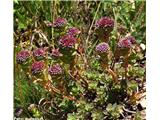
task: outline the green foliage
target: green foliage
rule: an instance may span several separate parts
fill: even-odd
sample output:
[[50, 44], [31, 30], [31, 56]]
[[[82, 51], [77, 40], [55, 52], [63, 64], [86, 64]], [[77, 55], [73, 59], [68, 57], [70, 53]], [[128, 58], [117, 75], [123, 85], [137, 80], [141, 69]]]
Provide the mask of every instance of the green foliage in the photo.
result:
[[115, 102], [115, 104], [111, 105], [113, 104], [108, 104], [108, 105], [105, 112], [103, 113], [109, 116], [108, 119], [115, 120], [119, 118], [121, 113], [123, 112], [122, 107], [121, 105], [117, 105]]

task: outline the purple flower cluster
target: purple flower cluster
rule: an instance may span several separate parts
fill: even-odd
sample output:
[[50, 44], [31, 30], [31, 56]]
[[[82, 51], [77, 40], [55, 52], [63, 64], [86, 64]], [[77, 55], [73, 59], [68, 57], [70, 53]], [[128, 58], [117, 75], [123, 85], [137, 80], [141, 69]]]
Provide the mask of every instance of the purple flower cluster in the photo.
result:
[[51, 56], [54, 57], [58, 57], [62, 56], [62, 55], [59, 50], [59, 48], [55, 49], [54, 47], [52, 50]]
[[38, 57], [45, 57], [46, 53], [45, 48], [39, 48], [33, 51], [33, 56]]
[[59, 41], [59, 45], [61, 45], [63, 47], [69, 47], [70, 48], [74, 46], [77, 40], [74, 36], [70, 35], [65, 35], [61, 37]]
[[52, 27], [61, 27], [67, 24], [67, 23], [66, 19], [62, 18], [58, 18], [53, 22]]
[[67, 34], [75, 36], [81, 33], [82, 32], [78, 29], [74, 27], [71, 28], [70, 27], [67, 33]]
[[96, 46], [96, 51], [100, 53], [104, 53], [108, 51], [109, 49], [109, 45], [107, 43], [103, 42], [99, 44]]
[[110, 27], [114, 27], [114, 22], [111, 18], [107, 17], [102, 17], [102, 18], [96, 21], [96, 27], [101, 28]]
[[37, 61], [33, 63], [31, 67], [32, 74], [36, 74], [42, 72], [42, 70], [43, 70], [45, 65], [43, 61]]
[[58, 64], [51, 66], [48, 71], [51, 76], [58, 75], [62, 74], [62, 69], [60, 65]]
[[26, 61], [30, 56], [30, 55], [29, 51], [25, 50], [21, 50], [23, 51], [18, 52], [16, 56], [16, 59], [17, 63], [22, 63], [26, 62]]
[[130, 48], [136, 41], [134, 37], [130, 36], [123, 38], [118, 42], [118, 47], [121, 48]]

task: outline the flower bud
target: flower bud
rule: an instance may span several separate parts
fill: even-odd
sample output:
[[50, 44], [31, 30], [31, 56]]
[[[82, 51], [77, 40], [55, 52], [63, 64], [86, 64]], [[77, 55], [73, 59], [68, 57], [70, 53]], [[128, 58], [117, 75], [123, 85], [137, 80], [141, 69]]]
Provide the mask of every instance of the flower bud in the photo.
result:
[[45, 48], [39, 48], [33, 51], [33, 56], [38, 60], [40, 60], [44, 58], [46, 54]]
[[68, 34], [74, 36], [78, 35], [82, 32], [80, 30], [74, 27], [71, 28], [70, 27], [67, 33]]
[[62, 36], [59, 41], [59, 45], [62, 45], [60, 46], [65, 47], [72, 48], [75, 44], [77, 40], [74, 36], [70, 35], [64, 35], [66, 36]]
[[104, 42], [108, 42], [109, 40], [109, 36], [114, 27], [114, 22], [111, 18], [107, 17], [102, 17], [101, 19], [97, 20], [95, 25], [96, 27], [96, 33], [97, 33], [100, 40]]
[[107, 53], [109, 49], [109, 45], [107, 43], [103, 42], [99, 44], [96, 46], [96, 51], [99, 53]]
[[45, 65], [43, 61], [37, 61], [33, 63], [31, 67], [32, 74], [34, 74], [34, 75], [42, 72], [44, 68]]
[[53, 22], [52, 27], [58, 28], [63, 27], [67, 24], [67, 23], [66, 19], [62, 18], [58, 18]]
[[27, 60], [30, 56], [30, 55], [29, 51], [25, 50], [21, 50], [23, 51], [18, 52], [16, 56], [16, 59], [17, 63], [21, 64], [22, 63], [26, 62]]
[[129, 52], [129, 51], [133, 44], [137, 43], [136, 42], [135, 38], [133, 36], [129, 36], [124, 38], [123, 38], [119, 40], [117, 47], [117, 49], [115, 55], [116, 60], [117, 59], [121, 56], [126, 56]]
[[61, 75], [62, 73], [62, 69], [60, 65], [58, 64], [51, 66], [48, 71], [51, 76]]
[[134, 37], [130, 36], [123, 38], [118, 42], [118, 47], [121, 48], [130, 48], [136, 41]]
[[110, 27], [113, 28], [114, 26], [114, 22], [111, 18], [107, 17], [102, 17], [102, 18], [96, 21], [96, 27], [99, 28], [106, 28]]

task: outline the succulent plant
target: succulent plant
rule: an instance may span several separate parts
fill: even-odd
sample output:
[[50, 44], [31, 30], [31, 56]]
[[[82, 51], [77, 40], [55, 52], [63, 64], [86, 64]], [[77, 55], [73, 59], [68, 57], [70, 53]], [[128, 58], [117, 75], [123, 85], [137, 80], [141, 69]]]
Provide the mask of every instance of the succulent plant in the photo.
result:
[[[143, 92], [143, 84], [145, 80], [145, 55], [140, 47], [135, 45], [136, 41], [134, 37], [128, 34], [134, 34], [136, 38], [140, 41], [146, 37], [140, 33], [144, 31], [145, 21], [141, 19], [145, 16], [140, 12], [145, 9], [145, 4], [140, 4], [136, 0], [136, 6], [128, 1], [126, 5], [121, 4], [126, 2], [100, 2], [96, 1], [92, 2], [80, 2], [76, 3], [60, 1], [59, 2], [53, 1], [55, 2], [41, 2], [37, 4], [33, 2], [28, 3], [28, 5], [35, 5], [35, 11], [27, 11], [25, 17], [27, 21], [17, 18], [14, 20], [18, 23], [13, 27], [17, 30], [14, 33], [16, 52], [22, 49], [29, 49], [18, 52], [16, 56], [16, 61], [15, 74], [18, 76], [15, 76], [15, 109], [15, 117], [22, 117], [43, 118], [49, 120], [106, 120], [131, 119], [132, 116], [135, 120], [134, 113], [137, 111], [142, 112], [138, 107], [139, 93]], [[21, 13], [25, 14], [26, 7], [22, 6], [21, 10], [19, 6], [23, 5], [20, 1], [15, 4], [18, 11], [14, 12], [15, 17], [19, 17]], [[135, 20], [131, 21], [129, 20], [136, 17], [140, 18], [137, 24]], [[137, 7], [143, 8], [136, 14]], [[30, 43], [26, 47], [23, 43]], [[30, 15], [30, 12], [33, 12], [34, 16]], [[65, 10], [67, 6], [70, 10]], [[131, 15], [127, 12], [131, 10]], [[52, 18], [54, 22], [49, 22]], [[28, 16], [34, 17], [29, 19]], [[49, 5], [47, 7], [42, 5]], [[125, 7], [121, 10], [122, 6]], [[41, 18], [37, 18], [38, 15]], [[34, 23], [33, 25], [29, 23]]]
[[104, 42], [108, 42], [109, 40], [109, 35], [113, 29], [114, 27], [114, 20], [110, 19], [112, 18], [107, 17], [104, 17], [100, 18], [100, 19], [96, 21], [95, 25], [96, 29], [96, 31], [100, 40]]

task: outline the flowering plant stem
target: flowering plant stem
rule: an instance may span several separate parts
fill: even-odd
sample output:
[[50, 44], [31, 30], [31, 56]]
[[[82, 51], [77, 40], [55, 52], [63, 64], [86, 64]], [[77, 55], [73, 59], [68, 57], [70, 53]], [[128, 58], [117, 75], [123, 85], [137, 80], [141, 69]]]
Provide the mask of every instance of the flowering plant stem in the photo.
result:
[[58, 94], [62, 95], [62, 97], [68, 99], [69, 100], [76, 101], [76, 99], [72, 96], [68, 95], [68, 96], [61, 93], [63, 92], [59, 90], [53, 86], [49, 85], [51, 84], [46, 83], [44, 87], [50, 92], [52, 92], [50, 93], [54, 92]]
[[107, 64], [102, 61], [101, 63], [101, 67], [106, 71], [112, 76], [114, 82], [117, 83], [118, 83], [118, 81], [117, 74], [107, 65], [109, 64]]

